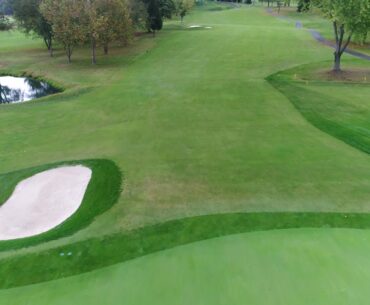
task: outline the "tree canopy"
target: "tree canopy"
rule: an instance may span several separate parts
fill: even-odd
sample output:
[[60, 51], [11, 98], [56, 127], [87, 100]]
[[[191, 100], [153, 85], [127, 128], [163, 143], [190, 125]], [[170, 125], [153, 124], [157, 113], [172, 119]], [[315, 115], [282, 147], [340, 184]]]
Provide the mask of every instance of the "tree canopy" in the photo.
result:
[[125, 45], [130, 40], [134, 31], [145, 28], [154, 35], [158, 31], [162, 29], [164, 18], [170, 18], [174, 15], [179, 15], [182, 20], [194, 4], [194, 0], [0, 0], [0, 9], [5, 2], [11, 1], [14, 9], [14, 15], [20, 27], [25, 33], [39, 36], [43, 38], [52, 55], [54, 39], [62, 45], [70, 62], [75, 47], [79, 45], [91, 45], [92, 63], [96, 64], [96, 47], [102, 47], [107, 55], [110, 43], [115, 42]]
[[83, 26], [81, 26], [83, 23], [84, 5], [83, 1], [67, 0], [43, 0], [40, 6], [40, 9], [43, 15], [52, 26], [55, 37], [63, 46], [66, 52], [68, 58], [68, 62], [71, 62], [71, 57], [75, 46], [85, 39], [85, 35]]
[[19, 26], [25, 33], [40, 36], [44, 41], [46, 46], [52, 55], [52, 43], [54, 34], [51, 25], [41, 13], [39, 9], [40, 4], [42, 0], [13, 0], [12, 6], [13, 8], [14, 16]]
[[106, 54], [108, 53], [108, 46], [113, 41], [127, 42], [131, 34], [131, 21], [129, 15], [128, 6], [125, 0], [43, 0], [40, 7], [42, 14], [52, 26], [55, 37], [64, 47], [70, 63], [74, 47], [80, 44], [90, 44], [92, 52], [92, 63], [96, 64], [96, 50], [97, 46], [103, 46]]
[[194, 0], [175, 0], [176, 14], [180, 16], [182, 22], [183, 19], [191, 8], [194, 6]]
[[155, 35], [155, 32], [161, 30], [163, 26], [163, 16], [161, 11], [160, 0], [148, 0], [148, 20], [147, 25], [149, 30], [153, 32], [153, 35]]

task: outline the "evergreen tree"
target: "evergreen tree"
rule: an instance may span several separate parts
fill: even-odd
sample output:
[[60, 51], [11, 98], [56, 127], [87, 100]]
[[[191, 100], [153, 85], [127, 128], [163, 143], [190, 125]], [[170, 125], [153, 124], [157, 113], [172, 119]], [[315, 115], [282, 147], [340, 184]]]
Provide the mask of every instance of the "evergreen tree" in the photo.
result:
[[306, 12], [310, 10], [310, 6], [311, 2], [310, 0], [299, 0], [297, 8], [298, 13], [299, 12]]
[[148, 7], [148, 29], [152, 31], [154, 37], [157, 30], [158, 31], [162, 29], [163, 25], [163, 17], [161, 11], [160, 5], [160, 1], [158, 0], [149, 0]]

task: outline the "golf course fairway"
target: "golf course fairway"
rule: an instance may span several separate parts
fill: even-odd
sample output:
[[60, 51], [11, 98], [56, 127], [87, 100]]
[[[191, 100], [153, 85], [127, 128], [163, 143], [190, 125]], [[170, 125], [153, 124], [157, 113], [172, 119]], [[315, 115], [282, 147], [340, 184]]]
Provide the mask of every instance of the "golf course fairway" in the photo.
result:
[[318, 305], [367, 304], [370, 297], [368, 286], [370, 279], [370, 262], [368, 258], [370, 251], [370, 231], [349, 229], [291, 229], [248, 233], [224, 237], [191, 244], [160, 252], [137, 259], [81, 275], [34, 285], [0, 291], [0, 304], [15, 305], [35, 305], [94, 304], [186, 305], [190, 304], [237, 305], [242, 304], [265, 305], [280, 305], [313, 304]]
[[[370, 294], [370, 102], [369, 61], [343, 54], [343, 68], [350, 77], [344, 80], [330, 77], [333, 50], [312, 38], [306, 19], [302, 18], [303, 27], [296, 27], [295, 17], [282, 18], [268, 12], [265, 6], [229, 5], [209, 1], [206, 5], [195, 7], [182, 23], [179, 18], [165, 21], [163, 30], [155, 35], [142, 33], [126, 46], [112, 45], [107, 57], [99, 46], [97, 65], [91, 65], [89, 47], [76, 47], [71, 64], [67, 64], [63, 46], [57, 45], [52, 59], [40, 39], [32, 39], [15, 30], [0, 33], [0, 74], [17, 76], [28, 75], [64, 89], [59, 93], [18, 105], [1, 105], [0, 110], [0, 208], [8, 201], [18, 183], [41, 172], [60, 166], [82, 165], [91, 169], [93, 174], [80, 208], [62, 224], [43, 234], [22, 239], [0, 241], [0, 305], [369, 305]], [[320, 19], [316, 29], [326, 37], [326, 23]]]

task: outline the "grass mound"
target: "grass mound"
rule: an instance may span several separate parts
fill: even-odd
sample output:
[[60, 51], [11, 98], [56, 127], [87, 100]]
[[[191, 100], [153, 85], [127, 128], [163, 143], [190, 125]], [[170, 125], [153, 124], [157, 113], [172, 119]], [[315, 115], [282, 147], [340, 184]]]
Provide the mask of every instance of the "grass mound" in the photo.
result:
[[[366, 153], [370, 153], [370, 105], [368, 97], [370, 96], [370, 65], [366, 68], [359, 66], [359, 62], [354, 62], [354, 64], [348, 66], [348, 70], [341, 73], [334, 73], [330, 71], [329, 63], [321, 63], [314, 65], [307, 65], [274, 74], [268, 78], [271, 84], [288, 98], [293, 104], [308, 121], [321, 130]], [[323, 64], [327, 69], [322, 69]]]

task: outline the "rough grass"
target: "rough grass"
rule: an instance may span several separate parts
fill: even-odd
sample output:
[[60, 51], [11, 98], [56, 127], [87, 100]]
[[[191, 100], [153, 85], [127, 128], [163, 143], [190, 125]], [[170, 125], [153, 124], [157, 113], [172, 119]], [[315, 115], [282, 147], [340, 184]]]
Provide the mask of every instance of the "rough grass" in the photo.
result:
[[268, 78], [273, 85], [291, 100], [294, 105], [310, 123], [325, 132], [336, 137], [346, 143], [367, 153], [370, 153], [370, 106], [369, 98], [370, 94], [370, 84], [366, 75], [369, 75], [370, 65], [361, 63], [363, 68], [359, 71], [359, 62], [355, 62], [339, 75], [333, 75], [330, 71], [329, 65], [325, 63], [327, 72], [318, 71], [318, 67], [322, 68], [322, 64], [314, 66], [304, 66], [287, 71], [278, 73]]

